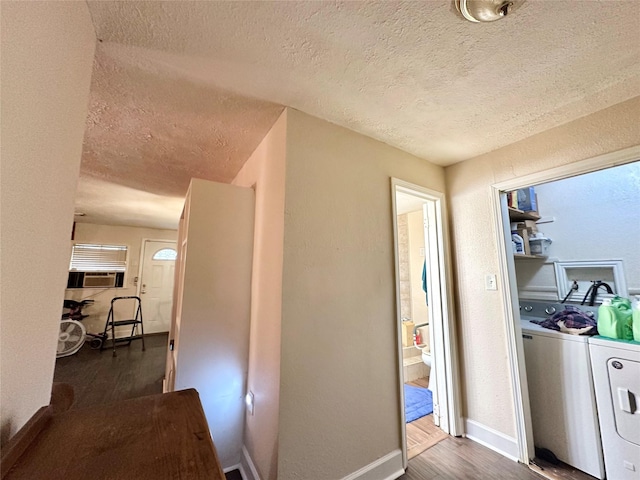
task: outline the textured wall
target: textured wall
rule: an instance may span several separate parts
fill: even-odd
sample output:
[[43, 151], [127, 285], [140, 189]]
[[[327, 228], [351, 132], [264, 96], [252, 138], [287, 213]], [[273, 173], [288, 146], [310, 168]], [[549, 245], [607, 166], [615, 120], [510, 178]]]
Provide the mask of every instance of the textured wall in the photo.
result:
[[1, 299], [1, 402], [2, 442], [15, 433], [40, 407], [49, 403], [62, 301], [66, 284], [69, 258], [69, 243], [73, 219], [73, 203], [79, 167], [95, 41], [95, 37], [86, 2], [1, 2], [2, 55], [1, 76], [2, 100], [1, 231]]
[[254, 416], [247, 415], [243, 442], [257, 469], [262, 480], [273, 480], [277, 479], [278, 433], [278, 417], [280, 386], [280, 330], [282, 302], [282, 266], [283, 248], [286, 141], [287, 115], [286, 111], [279, 118], [238, 174], [233, 184], [248, 187], [255, 186], [256, 198], [252, 284], [250, 338], [247, 389], [254, 393]]
[[[540, 214], [544, 217], [555, 218], [553, 222], [539, 225], [539, 229], [553, 240], [548, 255], [561, 261], [622, 259], [629, 294], [640, 294], [640, 256], [637, 251], [640, 237], [640, 162], [633, 163], [537, 186], [536, 190]], [[537, 262], [517, 262], [516, 266], [519, 286], [522, 267], [530, 263], [533, 268]], [[553, 264], [542, 267], [549, 271], [543, 278], [554, 280]], [[581, 301], [583, 296], [576, 293], [572, 297], [572, 301]], [[626, 297], [628, 292], [617, 292]], [[549, 286], [556, 287], [555, 281]], [[586, 280], [596, 278], [587, 276]], [[582, 292], [586, 293], [586, 285]], [[526, 285], [526, 275], [523, 279]]]
[[496, 245], [496, 228], [494, 224], [490, 194], [490, 185], [499, 182], [640, 144], [640, 96], [630, 100], [474, 159], [446, 168], [446, 174], [457, 285], [457, 299], [458, 331], [461, 338], [462, 364], [462, 377], [464, 381], [464, 403], [467, 417], [508, 435], [515, 435], [513, 402], [507, 360], [507, 351], [502, 291], [485, 291], [483, 278], [486, 273], [498, 273], [498, 255]]
[[278, 479], [336, 480], [401, 447], [398, 361], [396, 351], [397, 336], [393, 233], [390, 177], [396, 177], [442, 192], [444, 187], [443, 169], [377, 141], [294, 110], [288, 110], [283, 282], [281, 378]]
[[[116, 296], [137, 295], [137, 287], [134, 283], [134, 278], [138, 276], [139, 272], [141, 250], [143, 239], [164, 240], [177, 240], [177, 231], [123, 226], [101, 225], [86, 223], [77, 223], [75, 229], [75, 242], [114, 245], [124, 245], [128, 246], [127, 269], [124, 288], [118, 289], [66, 289], [64, 298], [79, 301], [86, 298], [94, 299], [94, 303], [82, 312], [91, 316], [82, 321], [89, 332], [96, 333], [103, 331], [108, 313], [111, 305], [111, 299]], [[116, 318], [133, 318], [135, 313], [133, 302], [122, 302], [122, 304], [115, 303]], [[127, 333], [131, 328], [126, 328]]]

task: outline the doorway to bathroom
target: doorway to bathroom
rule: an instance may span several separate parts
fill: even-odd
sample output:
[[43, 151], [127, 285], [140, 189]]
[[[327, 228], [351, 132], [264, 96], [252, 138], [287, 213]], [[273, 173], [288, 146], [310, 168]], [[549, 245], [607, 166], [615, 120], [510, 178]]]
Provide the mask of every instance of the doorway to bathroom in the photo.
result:
[[458, 371], [455, 350], [455, 338], [450, 278], [450, 268], [444, 198], [442, 193], [392, 178], [392, 190], [395, 254], [398, 339], [398, 355], [403, 443], [403, 453], [405, 462], [450, 435], [462, 435], [458, 386]]

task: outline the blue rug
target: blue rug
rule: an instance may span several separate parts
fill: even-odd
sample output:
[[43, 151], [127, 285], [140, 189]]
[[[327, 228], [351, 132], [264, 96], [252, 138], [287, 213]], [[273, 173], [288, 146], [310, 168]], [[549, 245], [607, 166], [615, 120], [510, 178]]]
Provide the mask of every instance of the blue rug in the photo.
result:
[[411, 386], [404, 383], [405, 411], [406, 423], [409, 423], [417, 419], [430, 414], [433, 412], [433, 406], [432, 393], [429, 389]]

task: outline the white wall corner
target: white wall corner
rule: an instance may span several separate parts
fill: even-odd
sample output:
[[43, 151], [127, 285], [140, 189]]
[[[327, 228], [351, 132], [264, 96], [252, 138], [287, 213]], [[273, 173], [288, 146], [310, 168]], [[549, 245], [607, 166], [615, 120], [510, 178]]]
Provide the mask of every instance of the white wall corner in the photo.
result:
[[397, 449], [354, 472], [344, 477], [342, 480], [392, 480], [396, 479], [405, 473], [403, 466], [402, 451]]
[[240, 472], [243, 480], [260, 480], [260, 477], [254, 464], [248, 451], [244, 445], [242, 445], [241, 460], [239, 467]]
[[518, 462], [519, 452], [518, 444], [516, 438], [508, 436], [498, 431], [467, 418], [465, 421], [465, 437], [495, 451], [500, 454], [514, 461]]

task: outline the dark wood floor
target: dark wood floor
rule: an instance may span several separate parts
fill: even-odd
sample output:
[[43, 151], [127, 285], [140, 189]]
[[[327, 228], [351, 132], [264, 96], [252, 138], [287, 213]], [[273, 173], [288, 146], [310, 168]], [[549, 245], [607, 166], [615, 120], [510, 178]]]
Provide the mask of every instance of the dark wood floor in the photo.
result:
[[[464, 480], [471, 479], [476, 480], [525, 479], [538, 480], [542, 478], [523, 465], [512, 461], [495, 452], [468, 439], [449, 436], [433, 424], [432, 415], [429, 415], [407, 424], [407, 441], [409, 464], [406, 474], [399, 478], [403, 480]], [[428, 388], [428, 378], [421, 378], [407, 383], [414, 386]]]
[[[167, 335], [150, 335], [145, 339], [146, 351], [142, 353], [140, 341], [135, 341], [128, 347], [118, 347], [118, 356], [114, 358], [108, 349], [102, 352], [91, 349], [86, 345], [75, 355], [57, 360], [54, 381], [72, 384], [75, 392], [75, 401], [72, 408], [82, 408], [162, 392], [162, 379], [164, 374], [167, 344]], [[409, 461], [408, 472], [399, 478], [403, 480], [502, 480], [509, 479], [538, 480], [542, 478], [524, 466], [516, 463], [470, 440], [447, 436], [446, 438]], [[227, 480], [235, 480], [239, 478], [239, 472], [235, 471], [227, 474]]]
[[539, 480], [543, 478], [532, 471], [527, 467], [511, 460], [471, 440], [449, 436], [442, 441], [410, 460], [407, 471], [399, 480]]
[[[146, 349], [143, 353], [140, 340], [133, 341], [130, 346], [117, 346], [117, 356], [113, 358], [111, 350], [92, 350], [86, 343], [79, 352], [71, 356], [57, 359], [55, 368], [54, 381], [67, 383], [73, 386], [75, 399], [71, 408], [74, 409], [107, 404], [121, 400], [162, 393], [162, 382], [165, 372], [168, 334], [155, 334], [144, 337]], [[242, 480], [238, 470], [226, 474], [227, 480]]]
[[54, 381], [67, 383], [73, 386], [75, 400], [71, 408], [83, 408], [148, 395], [162, 393], [162, 380], [164, 376], [168, 334], [145, 336], [146, 351], [142, 352], [141, 340], [134, 340], [130, 346], [117, 346], [117, 356], [113, 358], [111, 350], [92, 350], [86, 343], [76, 355], [57, 359], [55, 368]]
[[596, 480], [596, 478], [571, 466], [561, 462], [556, 465], [554, 465], [542, 459], [536, 458], [535, 461], [536, 464], [532, 466], [533, 470], [540, 471], [540, 474], [547, 478], [554, 480]]

